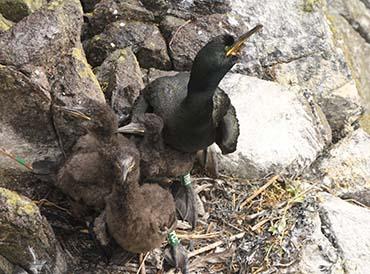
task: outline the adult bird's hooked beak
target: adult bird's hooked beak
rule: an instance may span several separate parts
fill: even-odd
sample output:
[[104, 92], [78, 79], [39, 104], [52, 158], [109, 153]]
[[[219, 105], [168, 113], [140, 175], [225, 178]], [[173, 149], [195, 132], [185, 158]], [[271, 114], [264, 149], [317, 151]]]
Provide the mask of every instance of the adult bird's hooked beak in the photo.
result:
[[243, 47], [246, 40], [255, 33], [263, 28], [264, 27], [260, 24], [259, 24], [255, 26], [255, 27], [239, 37], [229, 49], [227, 50], [226, 55], [228, 57], [237, 55]]

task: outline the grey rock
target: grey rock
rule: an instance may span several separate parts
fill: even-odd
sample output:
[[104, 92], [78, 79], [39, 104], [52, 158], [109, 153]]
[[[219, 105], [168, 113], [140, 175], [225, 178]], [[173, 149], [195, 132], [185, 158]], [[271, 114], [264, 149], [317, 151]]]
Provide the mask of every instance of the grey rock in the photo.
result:
[[233, 34], [237, 29], [230, 24], [228, 20], [228, 16], [220, 14], [212, 15], [201, 17], [196, 20], [182, 23], [182, 21], [169, 16], [165, 17], [161, 24], [161, 29], [167, 38], [169, 45], [170, 55], [172, 59], [175, 70], [190, 70], [191, 68], [192, 62], [199, 50], [212, 38], [218, 35], [224, 34], [228, 32]]
[[170, 69], [171, 65], [170, 59], [167, 53], [167, 48], [166, 43], [159, 30], [155, 25], [142, 22], [134, 22], [118, 21], [107, 26], [104, 32], [87, 41], [84, 46], [89, 63], [94, 67], [100, 65], [109, 54], [117, 49], [125, 48], [130, 46], [137, 57], [141, 67], [147, 68], [152, 67], [166, 70]]
[[353, 274], [357, 273], [362, 274], [367, 273], [370, 267], [370, 235], [368, 231], [370, 224], [370, 210], [351, 204], [331, 195], [326, 194], [322, 194], [321, 197], [320, 211], [323, 231], [336, 249], [342, 261], [342, 265], [344, 272]]
[[0, 0], [0, 13], [4, 15], [5, 18], [12, 21], [17, 22], [19, 21], [33, 12], [39, 9], [40, 7], [46, 3], [46, 0]]
[[19, 195], [15, 192], [8, 190], [4, 188], [0, 188], [0, 210], [2, 214], [0, 216], [0, 236], [2, 240], [0, 243], [0, 256], [4, 258], [16, 268], [17, 266], [25, 270], [29, 273], [62, 274], [67, 272], [67, 267], [64, 254], [59, 244], [56, 239], [52, 229], [44, 217], [42, 217], [37, 206], [32, 201], [25, 197]]
[[85, 134], [85, 131], [81, 129], [80, 125], [81, 121], [78, 119], [71, 120], [70, 116], [60, 109], [60, 106], [78, 109], [85, 104], [85, 100], [91, 99], [105, 103], [105, 98], [98, 81], [86, 59], [81, 45], [77, 43], [76, 47], [70, 49], [68, 53], [62, 56], [57, 66], [51, 71], [53, 76], [51, 83], [51, 92], [53, 103], [52, 108], [53, 124], [58, 137], [59, 144], [64, 152], [70, 149], [81, 135]]
[[80, 34], [80, 30], [82, 23], [82, 8], [79, 0], [70, 0], [62, 1], [54, 0], [38, 11], [30, 15], [14, 26], [8, 31], [0, 34], [0, 63], [4, 65], [13, 65], [19, 67], [23, 65], [32, 63], [32, 65], [53, 67], [58, 62], [61, 55], [65, 53], [79, 41]]
[[[13, 67], [0, 65], [0, 104], [0, 147], [9, 151], [16, 155], [29, 161], [35, 160], [39, 157], [46, 157], [52, 155], [58, 151], [57, 140], [51, 121], [51, 114], [50, 110], [52, 102], [49, 85], [43, 67], [26, 66], [21, 72], [17, 70]], [[5, 157], [0, 157], [0, 169], [14, 169], [23, 170], [24, 168]]]
[[[359, 192], [370, 189], [369, 185], [370, 179], [370, 135], [360, 128], [352, 133], [332, 147], [328, 153], [319, 161], [314, 166], [311, 173], [313, 173], [318, 176], [320, 183], [338, 195], [342, 195], [350, 193]], [[364, 200], [365, 198], [360, 199]]]
[[120, 121], [128, 117], [131, 112], [132, 106], [140, 92], [145, 87], [144, 84], [142, 74], [138, 63], [135, 56], [130, 48], [123, 49], [114, 51], [103, 63], [100, 67], [96, 68], [95, 72], [98, 80], [102, 88], [108, 103], [110, 104], [118, 116]]
[[145, 9], [140, 2], [136, 0], [125, 1], [105, 0], [101, 0], [96, 6], [90, 20], [91, 29], [93, 34], [97, 34], [102, 32], [106, 26], [113, 22], [120, 21], [133, 21], [150, 22], [154, 22], [154, 17], [153, 13]]
[[220, 155], [220, 171], [229, 174], [239, 177], [252, 178], [260, 178], [272, 172], [279, 173], [285, 170], [291, 174], [299, 174], [314, 161], [321, 152], [331, 141], [331, 130], [321, 110], [306, 92], [303, 97], [297, 90], [287, 88], [272, 82], [265, 81], [239, 74], [227, 74], [219, 86], [228, 93], [235, 108], [240, 125], [240, 135], [238, 141], [237, 152], [224, 156]]
[[142, 0], [141, 2], [149, 9], [153, 11], [157, 16], [162, 16], [170, 14], [175, 15], [179, 17], [188, 19], [192, 17], [196, 17], [200, 15], [209, 15], [217, 13], [224, 13], [230, 10], [230, 0], [190, 0], [180, 1], [172, 0], [168, 1], [160, 0]]
[[350, 65], [351, 71], [361, 95], [365, 100], [365, 104], [367, 108], [367, 112], [361, 120], [361, 125], [370, 133], [370, 95], [368, 91], [370, 88], [370, 69], [369, 65], [370, 61], [370, 33], [369, 29], [370, 21], [370, 2], [367, 0], [345, 1], [341, 0], [339, 1], [327, 1], [327, 13], [330, 20], [333, 31], [334, 38], [338, 47], [342, 48], [347, 60]]

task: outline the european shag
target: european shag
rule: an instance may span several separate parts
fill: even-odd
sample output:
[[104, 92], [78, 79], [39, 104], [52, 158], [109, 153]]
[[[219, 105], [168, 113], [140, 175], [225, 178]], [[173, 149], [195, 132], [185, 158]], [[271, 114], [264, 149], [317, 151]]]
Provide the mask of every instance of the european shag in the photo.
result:
[[[165, 144], [176, 150], [186, 153], [195, 153], [206, 148], [214, 142], [219, 146], [223, 154], [235, 152], [239, 133], [239, 126], [235, 111], [228, 96], [218, 85], [222, 79], [238, 60], [238, 55], [245, 41], [253, 34], [262, 28], [262, 25], [258, 25], [236, 40], [232, 36], [227, 34], [216, 37], [209, 42], [199, 51], [194, 60], [190, 73], [183, 72], [174, 76], [158, 78], [143, 89], [135, 104], [132, 115], [132, 124], [120, 129], [119, 132], [126, 132], [127, 128], [131, 129], [140, 124], [140, 116], [148, 112], [152, 112], [163, 119], [164, 125], [162, 134]], [[193, 195], [192, 188], [187, 187], [184, 195], [178, 195], [179, 204], [187, 204], [183, 199], [189, 199], [189, 195]], [[182, 176], [187, 185], [190, 180], [188, 176]], [[185, 215], [189, 211], [187, 207], [180, 215]], [[143, 128], [138, 127], [140, 132]], [[186, 173], [182, 175], [190, 172], [190, 168]], [[191, 216], [196, 216], [194, 212]]]

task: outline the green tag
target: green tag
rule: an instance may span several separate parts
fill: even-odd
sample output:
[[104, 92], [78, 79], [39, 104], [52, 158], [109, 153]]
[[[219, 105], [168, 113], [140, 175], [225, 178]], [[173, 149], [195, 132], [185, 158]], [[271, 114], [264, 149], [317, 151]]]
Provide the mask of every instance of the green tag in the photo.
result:
[[180, 241], [177, 236], [175, 231], [173, 231], [167, 234], [169, 235], [167, 236], [169, 244], [172, 246], [178, 246], [180, 242]]
[[24, 166], [26, 165], [26, 163], [24, 159], [18, 157], [17, 156], [15, 160], [20, 164]]
[[183, 176], [182, 175], [180, 179], [182, 184], [182, 185], [187, 187], [188, 186], [192, 183], [190, 175], [190, 173], [187, 174]]

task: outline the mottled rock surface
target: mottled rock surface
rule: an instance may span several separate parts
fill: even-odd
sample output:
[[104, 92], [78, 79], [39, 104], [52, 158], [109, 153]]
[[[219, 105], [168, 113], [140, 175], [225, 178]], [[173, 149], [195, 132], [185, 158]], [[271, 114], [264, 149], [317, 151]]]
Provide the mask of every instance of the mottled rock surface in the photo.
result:
[[79, 0], [70, 0], [62, 1], [54, 0], [40, 10], [32, 14], [14, 26], [7, 32], [0, 34], [0, 63], [4, 65], [9, 65], [20, 66], [31, 63], [36, 66], [40, 65], [53, 67], [59, 60], [60, 56], [74, 46], [80, 35], [80, 30], [82, 23], [82, 9]]
[[42, 7], [46, 2], [46, 0], [0, 0], [0, 13], [4, 15], [7, 19], [12, 21], [17, 22], [28, 15]]
[[154, 15], [149, 11], [144, 8], [140, 2], [136, 0], [125, 1], [101, 0], [96, 6], [91, 17], [90, 21], [92, 32], [93, 34], [97, 34], [102, 32], [106, 26], [113, 22], [120, 21], [135, 21], [150, 22], [154, 22]]
[[103, 63], [101, 66], [96, 68], [95, 71], [98, 80], [102, 88], [108, 103], [110, 104], [118, 116], [119, 120], [123, 120], [130, 115], [132, 106], [140, 92], [145, 86], [143, 82], [142, 75], [139, 65], [135, 56], [129, 47], [125, 49], [117, 50], [110, 55]]
[[[257, 79], [239, 74], [228, 74], [221, 83], [221, 88], [230, 95], [231, 103], [235, 106], [240, 125], [240, 135], [238, 141], [237, 152], [224, 156], [220, 156], [220, 170], [238, 177], [258, 178], [270, 173], [278, 173], [286, 169], [292, 174], [299, 174], [314, 161], [319, 154], [331, 140], [331, 130], [319, 107], [312, 101], [299, 94], [296, 90], [290, 89], [272, 82]], [[309, 94], [305, 95], [310, 99]]]
[[334, 193], [340, 195], [364, 191], [366, 189], [370, 189], [370, 136], [363, 129], [358, 129], [339, 142], [331, 148], [327, 155], [326, 155], [314, 165], [312, 172], [318, 175], [322, 184], [329, 188]]
[[[0, 243], [0, 256], [6, 259], [11, 264], [7, 264], [7, 268], [20, 268], [27, 271], [27, 273], [38, 273], [59, 274], [66, 273], [67, 267], [64, 255], [58, 242], [56, 241], [54, 233], [44, 217], [42, 217], [37, 206], [31, 200], [5, 188], [0, 188], [0, 236], [2, 240]], [[0, 263], [0, 272], [2, 269], [6, 273], [10, 273], [1, 268], [4, 266]]]
[[172, 66], [167, 51], [166, 43], [159, 30], [155, 25], [136, 21], [134, 22], [118, 21], [107, 26], [104, 32], [95, 36], [90, 40], [86, 41], [84, 48], [86, 52], [89, 63], [93, 66], [99, 66], [109, 54], [117, 49], [121, 49], [131, 46], [141, 66], [145, 68], [154, 67], [161, 69], [168, 69]]
[[350, 66], [353, 76], [356, 81], [357, 87], [365, 100], [365, 104], [367, 108], [367, 112], [366, 113], [361, 121], [364, 128], [370, 133], [370, 93], [368, 92], [370, 88], [370, 65], [370, 32], [369, 28], [370, 24], [370, 2], [366, 0], [345, 1], [340, 0], [338, 1], [327, 1], [327, 16], [331, 23], [331, 27], [335, 39], [338, 46], [343, 49], [347, 62]]

